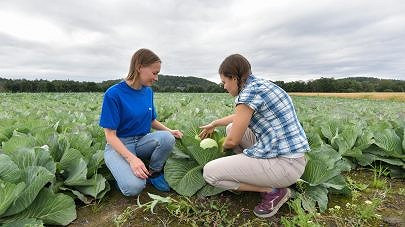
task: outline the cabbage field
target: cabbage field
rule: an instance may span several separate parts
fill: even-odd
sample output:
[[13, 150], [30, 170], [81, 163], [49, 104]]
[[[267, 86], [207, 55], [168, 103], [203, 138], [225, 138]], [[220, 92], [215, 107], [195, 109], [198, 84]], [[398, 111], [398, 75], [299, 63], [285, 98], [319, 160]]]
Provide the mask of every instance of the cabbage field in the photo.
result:
[[331, 224], [341, 226], [377, 226], [383, 224], [404, 225], [405, 194], [405, 102], [343, 99], [339, 98], [293, 96], [297, 114], [310, 142], [311, 150], [307, 155], [309, 160], [304, 173], [299, 182], [292, 186], [294, 196], [275, 217], [268, 219], [256, 219], [251, 211], [258, 201], [256, 193], [241, 193], [224, 191], [206, 184], [202, 176], [202, 168], [208, 161], [231, 154], [222, 150], [225, 129], [219, 128], [209, 141], [200, 141], [196, 136], [199, 132], [199, 126], [231, 113], [233, 109], [233, 98], [226, 94], [201, 94], [159, 93], [154, 96], [159, 120], [174, 129], [180, 129], [185, 136], [176, 142], [176, 146], [165, 167], [165, 177], [173, 190], [169, 193], [161, 193], [148, 186], [138, 198], [125, 197], [119, 193], [103, 161], [103, 153], [105, 142], [103, 130], [98, 126], [102, 97], [102, 93], [66, 93], [18, 94], [0, 93], [0, 223], [5, 226], [44, 225], [63, 225], [132, 226], [155, 225], [172, 226], [185, 225], [231, 226], [235, 225], [256, 226], [278, 225], [291, 226], [319, 226]]

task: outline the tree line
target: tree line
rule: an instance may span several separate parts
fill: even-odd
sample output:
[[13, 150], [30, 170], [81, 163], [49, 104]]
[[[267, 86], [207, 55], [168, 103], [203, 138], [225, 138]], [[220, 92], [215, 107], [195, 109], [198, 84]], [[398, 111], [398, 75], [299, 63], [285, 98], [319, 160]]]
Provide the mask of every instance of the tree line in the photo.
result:
[[[401, 80], [382, 79], [366, 77], [354, 77], [352, 78], [335, 79], [333, 78], [323, 78], [307, 81], [295, 81], [291, 82], [277, 81], [273, 82], [288, 92], [405, 92], [405, 81]], [[105, 92], [111, 86], [121, 81], [121, 79], [113, 80], [109, 80], [101, 82], [83, 82], [68, 80], [55, 80], [51, 81], [45, 80], [5, 79], [0, 77], [0, 92]], [[187, 92], [200, 93], [204, 92], [213, 93], [220, 93], [225, 91], [221, 85], [198, 77], [190, 77], [159, 75], [159, 80], [151, 86], [155, 92]]]
[[[123, 79], [110, 80], [99, 82], [83, 82], [68, 80], [52, 80], [54, 81], [42, 80], [10, 79], [5, 79], [0, 77], [0, 92], [104, 92], [113, 85], [120, 82]], [[159, 80], [151, 86], [155, 92], [182, 92], [205, 93], [220, 93], [225, 91], [220, 85], [205, 79], [194, 77], [185, 77], [177, 76], [159, 75]]]
[[331, 78], [322, 78], [305, 82], [303, 81], [295, 81], [286, 83], [282, 81], [275, 81], [276, 84], [281, 87], [288, 92], [340, 92], [338, 93], [348, 92], [405, 92], [405, 81], [403, 80], [382, 79], [369, 77], [352, 77], [350, 78], [337, 79]]

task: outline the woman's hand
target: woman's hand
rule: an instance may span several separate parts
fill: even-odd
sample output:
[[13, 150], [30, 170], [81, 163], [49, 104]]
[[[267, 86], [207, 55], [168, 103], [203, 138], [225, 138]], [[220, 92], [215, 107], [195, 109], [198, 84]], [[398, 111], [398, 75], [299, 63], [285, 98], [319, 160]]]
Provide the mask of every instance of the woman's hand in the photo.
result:
[[176, 138], [177, 138], [181, 139], [183, 135], [183, 133], [181, 131], [177, 130], [170, 130], [170, 133]]
[[212, 121], [211, 123], [200, 127], [202, 130], [200, 134], [199, 135], [200, 138], [203, 139], [204, 139], [211, 136], [211, 135], [214, 131], [215, 127]]
[[138, 177], [142, 179], [147, 179], [150, 174], [146, 167], [145, 166], [142, 160], [135, 156], [129, 160], [129, 163], [132, 170], [134, 174]]

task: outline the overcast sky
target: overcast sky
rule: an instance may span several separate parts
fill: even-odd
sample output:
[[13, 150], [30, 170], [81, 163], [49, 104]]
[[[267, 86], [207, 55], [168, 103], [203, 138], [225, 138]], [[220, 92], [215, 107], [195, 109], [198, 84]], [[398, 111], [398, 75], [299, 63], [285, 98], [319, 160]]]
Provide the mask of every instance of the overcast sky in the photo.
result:
[[239, 53], [245, 56], [251, 62], [253, 73], [259, 77], [283, 81], [304, 80], [325, 77], [369, 76], [405, 80], [405, 1], [375, 0], [337, 0], [257, 1], [253, 0], [223, 1], [210, 0], [200, 1], [156, 0], [152, 1], [122, 0], [51, 0], [47, 1], [31, 0], [0, 0], [0, 77], [35, 79], [66, 79], [84, 81], [100, 81], [121, 78], [127, 74], [131, 56], [138, 48], [150, 48], [163, 60], [161, 74], [184, 76], [196, 76], [219, 82], [218, 68], [223, 59], [230, 54]]

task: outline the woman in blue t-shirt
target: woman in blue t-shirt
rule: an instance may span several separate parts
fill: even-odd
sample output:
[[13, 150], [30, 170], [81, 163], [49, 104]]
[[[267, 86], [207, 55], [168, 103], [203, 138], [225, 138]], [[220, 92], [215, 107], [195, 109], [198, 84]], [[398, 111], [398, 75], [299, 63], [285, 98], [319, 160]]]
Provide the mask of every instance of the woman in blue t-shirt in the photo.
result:
[[[173, 130], [168, 128], [156, 119], [157, 115], [155, 109], [153, 99], [153, 92], [150, 86], [157, 81], [161, 66], [161, 61], [157, 55], [148, 49], [140, 49], [133, 54], [128, 75], [125, 79], [119, 83], [112, 86], [105, 92], [103, 102], [99, 125], [104, 128], [107, 143], [105, 149], [104, 158], [107, 166], [117, 182], [117, 184], [122, 193], [127, 196], [133, 196], [139, 194], [145, 186], [146, 182], [150, 182], [156, 189], [169, 192], [170, 188], [164, 177], [162, 170], [165, 163], [175, 143], [175, 138], [182, 138], [182, 133], [178, 130]], [[150, 162], [147, 168], [144, 163], [145, 159]], [[158, 130], [150, 133], [151, 128]]]
[[220, 77], [225, 89], [235, 98], [235, 113], [226, 117], [216, 120], [202, 127], [201, 138], [209, 137], [217, 126], [226, 126], [227, 136], [222, 146], [227, 149], [233, 149], [236, 154], [211, 161], [204, 166], [203, 175], [205, 180], [211, 185], [230, 190], [249, 191], [260, 192], [262, 200], [254, 209], [254, 213], [260, 217], [272, 217], [288, 199], [291, 193], [288, 187], [296, 182], [304, 172], [306, 161], [304, 155], [310, 148], [304, 131], [299, 122], [291, 99], [285, 91], [270, 81], [255, 77], [251, 72], [251, 66], [247, 59], [237, 53], [226, 58], [222, 63], [219, 69]]

